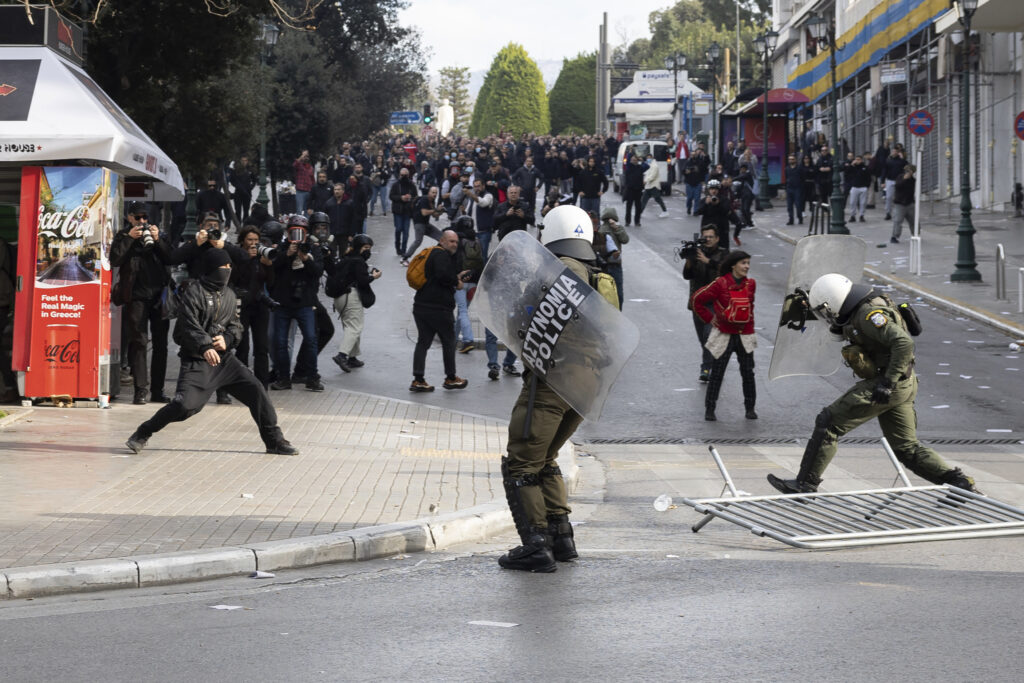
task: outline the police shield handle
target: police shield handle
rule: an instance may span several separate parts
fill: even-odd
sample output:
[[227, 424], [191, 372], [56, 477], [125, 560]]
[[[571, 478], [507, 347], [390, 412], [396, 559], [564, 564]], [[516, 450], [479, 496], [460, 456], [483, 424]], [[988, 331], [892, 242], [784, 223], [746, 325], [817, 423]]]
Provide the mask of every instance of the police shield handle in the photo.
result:
[[840, 273], [856, 283], [862, 279], [867, 244], [859, 238], [851, 235], [810, 235], [801, 239], [795, 247], [774, 346], [768, 375], [771, 380], [794, 375], [812, 375], [825, 376], [833, 374], [841, 367], [842, 359], [827, 322], [808, 316], [804, 318], [795, 306], [800, 301], [796, 291], [808, 292], [817, 278], [828, 273]]
[[612, 385], [639, 343], [639, 329], [526, 231], [514, 231], [505, 237], [491, 254], [480, 278], [473, 304], [476, 313], [485, 326], [523, 360], [524, 365], [539, 376], [576, 411], [588, 419], [598, 419]]

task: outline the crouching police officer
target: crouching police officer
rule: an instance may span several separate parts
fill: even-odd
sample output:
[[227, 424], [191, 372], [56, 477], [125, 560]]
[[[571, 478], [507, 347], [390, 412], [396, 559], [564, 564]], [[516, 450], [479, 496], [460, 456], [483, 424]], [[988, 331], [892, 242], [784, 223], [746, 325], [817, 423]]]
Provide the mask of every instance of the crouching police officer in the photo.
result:
[[242, 328], [238, 316], [236, 294], [227, 286], [231, 272], [231, 259], [223, 249], [209, 249], [202, 256], [202, 274], [199, 279], [186, 281], [179, 291], [179, 311], [173, 335], [174, 340], [179, 346], [180, 368], [175, 397], [151, 418], [139, 426], [126, 442], [129, 449], [138, 454], [145, 448], [150, 437], [172, 422], [182, 421], [198, 413], [214, 391], [222, 387], [248, 407], [266, 446], [266, 453], [296, 456], [299, 452], [285, 438], [277, 423], [277, 415], [262, 384], [230, 351], [238, 343]]
[[[578, 557], [572, 527], [567, 516], [571, 513], [564, 480], [556, 461], [559, 450], [582, 423], [583, 417], [544, 381], [536, 378], [528, 368], [523, 374], [524, 384], [511, 414], [506, 457], [502, 457], [501, 470], [509, 507], [523, 544], [500, 557], [499, 563], [502, 568], [548, 573], [557, 570], [556, 561], [570, 561]], [[596, 255], [592, 247], [593, 229], [590, 217], [578, 207], [566, 205], [555, 209], [547, 215], [540, 242], [584, 282], [589, 282], [591, 269], [596, 266]], [[535, 389], [531, 409], [531, 384]]]
[[[913, 371], [915, 345], [910, 333], [912, 329], [892, 301], [866, 285], [854, 284], [843, 275], [832, 273], [818, 277], [806, 298], [813, 314], [828, 322], [834, 335], [849, 344], [843, 350], [843, 357], [861, 380], [818, 415], [796, 478], [785, 480], [770, 474], [767, 480], [777, 489], [786, 494], [816, 492], [823, 473], [836, 453], [838, 438], [873, 418], [877, 418], [882, 431], [901, 463], [920, 477], [934, 484], [947, 484], [978, 493], [974, 480], [959, 469], [950, 467], [936, 451], [922, 445], [917, 438], [914, 402], [918, 391], [918, 380]], [[917, 321], [911, 311], [910, 321]]]

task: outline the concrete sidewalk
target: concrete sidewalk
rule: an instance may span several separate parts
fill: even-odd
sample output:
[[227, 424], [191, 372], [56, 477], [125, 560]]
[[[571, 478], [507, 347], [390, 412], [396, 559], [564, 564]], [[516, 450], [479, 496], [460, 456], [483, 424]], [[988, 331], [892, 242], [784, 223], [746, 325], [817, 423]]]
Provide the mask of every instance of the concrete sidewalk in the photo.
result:
[[[159, 407], [118, 404], [114, 410], [39, 409], [15, 412], [0, 431], [0, 500], [0, 589], [0, 599], [64, 592], [150, 585], [434, 549], [461, 542], [479, 540], [511, 529], [497, 462], [504, 449], [508, 425], [500, 421], [414, 403], [330, 388], [321, 394], [301, 390], [273, 393], [284, 432], [302, 451], [298, 457], [266, 455], [245, 406], [208, 405], [201, 414], [158, 433], [140, 456], [133, 455], [121, 444], [134, 427]], [[572, 462], [562, 462], [564, 471], [572, 472]]]
[[[921, 229], [922, 247], [922, 275], [918, 276], [909, 270], [910, 232], [904, 224], [899, 244], [891, 244], [892, 223], [885, 220], [880, 197], [876, 209], [866, 211], [865, 222], [847, 223], [850, 233], [864, 239], [868, 244], [866, 272], [868, 276], [892, 285], [947, 311], [983, 322], [1017, 339], [1024, 338], [1024, 314], [1018, 312], [1018, 268], [1024, 268], [1024, 219], [1005, 214], [978, 212], [972, 213], [972, 222], [977, 232], [974, 237], [977, 268], [983, 279], [980, 283], [955, 283], [950, 280], [957, 258], [957, 227], [960, 216], [956, 206], [922, 203]], [[805, 225], [786, 226], [785, 197], [773, 200], [774, 209], [754, 214], [754, 219], [758, 229], [793, 243], [807, 234], [809, 217], [805, 216]], [[997, 244], [1002, 244], [1006, 258], [1007, 299], [996, 299], [995, 253]]]

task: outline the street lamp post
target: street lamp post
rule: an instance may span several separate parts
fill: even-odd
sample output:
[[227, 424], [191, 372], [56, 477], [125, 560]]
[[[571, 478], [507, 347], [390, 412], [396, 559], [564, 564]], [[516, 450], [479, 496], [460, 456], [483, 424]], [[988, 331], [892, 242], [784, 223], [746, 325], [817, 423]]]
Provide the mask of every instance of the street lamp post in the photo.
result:
[[[260, 36], [260, 60], [261, 68], [266, 66], [272, 54], [281, 30], [274, 24], [264, 20], [262, 24]], [[256, 201], [266, 207], [270, 201], [266, 191], [267, 180], [266, 149], [266, 116], [264, 115], [261, 130], [259, 178], [259, 192]]]
[[756, 51], [762, 56], [764, 76], [763, 114], [761, 167], [759, 177], [759, 185], [758, 204], [762, 210], [772, 208], [769, 195], [768, 154], [768, 95], [771, 77], [770, 70], [770, 60], [776, 48], [779, 34], [771, 29], [764, 34], [759, 36], [754, 41]]
[[673, 102], [672, 106], [673, 128], [673, 139], [678, 135], [678, 71], [685, 66], [686, 58], [684, 54], [676, 53], [665, 57], [664, 62], [665, 69], [673, 71]]
[[960, 130], [961, 200], [960, 204], [961, 216], [957, 231], [957, 258], [954, 271], [951, 276], [952, 282], [981, 282], [981, 275], [976, 267], [975, 250], [973, 239], [975, 232], [971, 216], [972, 209], [970, 194], [970, 131], [969, 42], [971, 19], [978, 6], [978, 0], [955, 0], [960, 22], [963, 27], [963, 51], [961, 85]]
[[838, 156], [839, 152], [838, 137], [838, 91], [836, 81], [836, 53], [837, 49], [834, 23], [827, 22], [820, 15], [807, 24], [812, 36], [821, 46], [830, 48], [831, 100], [831, 141], [833, 153], [832, 170], [832, 193], [830, 197], [830, 215], [829, 234], [850, 234], [845, 222], [845, 203], [841, 188], [841, 176]]
[[707, 60], [711, 65], [711, 69], [712, 73], [711, 78], [712, 102], [712, 122], [711, 153], [710, 155], [712, 167], [716, 164], [717, 156], [717, 104], [716, 100], [717, 86], [717, 65], [721, 55], [721, 47], [715, 40], [707, 49], [705, 55]]

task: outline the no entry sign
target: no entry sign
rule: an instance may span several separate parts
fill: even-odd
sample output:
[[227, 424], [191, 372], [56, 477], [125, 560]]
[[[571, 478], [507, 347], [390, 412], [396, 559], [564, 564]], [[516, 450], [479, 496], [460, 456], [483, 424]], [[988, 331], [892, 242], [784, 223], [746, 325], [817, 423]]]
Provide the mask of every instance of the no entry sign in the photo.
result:
[[917, 136], [926, 136], [934, 129], [934, 117], [926, 110], [923, 109], [912, 112], [907, 119], [907, 127], [909, 132]]
[[1014, 129], [1016, 134], [1018, 138], [1024, 140], [1024, 110], [1017, 115], [1015, 120]]

